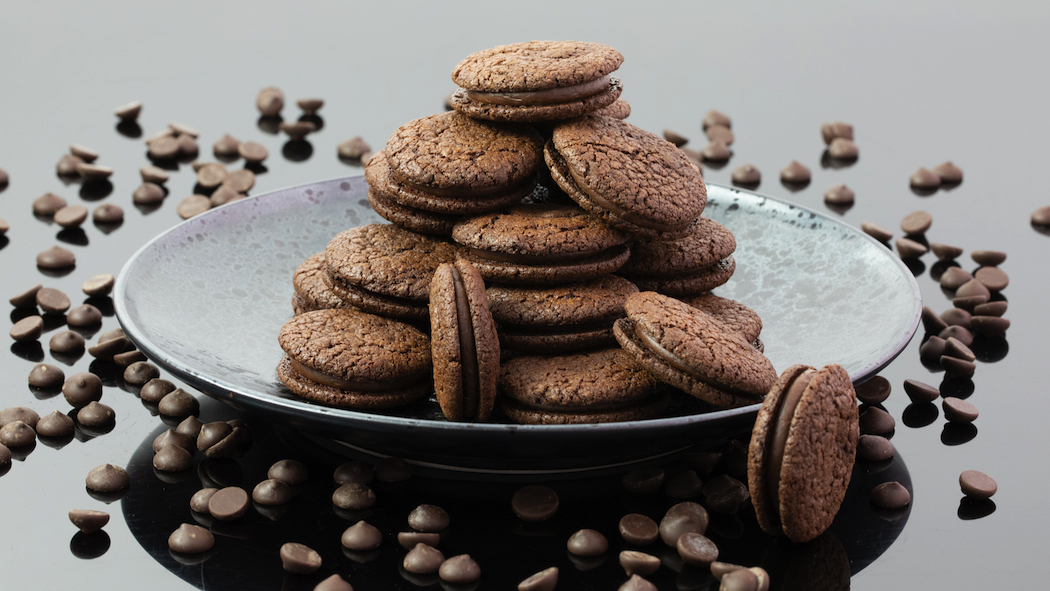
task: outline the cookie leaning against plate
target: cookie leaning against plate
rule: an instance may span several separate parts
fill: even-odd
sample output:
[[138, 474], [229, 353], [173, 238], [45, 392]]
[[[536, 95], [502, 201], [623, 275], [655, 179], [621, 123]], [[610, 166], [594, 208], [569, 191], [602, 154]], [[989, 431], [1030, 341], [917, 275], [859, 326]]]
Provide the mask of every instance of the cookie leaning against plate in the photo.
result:
[[405, 320], [425, 320], [428, 316], [428, 305], [430, 282], [434, 272], [441, 263], [455, 261], [458, 247], [450, 243], [387, 224], [370, 224], [349, 229], [336, 235], [329, 243], [325, 252], [328, 285], [335, 294], [352, 305], [372, 313]]
[[735, 270], [735, 261], [732, 256], [736, 246], [735, 236], [721, 224], [708, 218], [700, 217], [695, 221], [688, 234], [680, 238], [636, 242], [632, 247], [631, 257], [617, 273], [633, 281], [641, 290], [655, 291], [676, 297], [694, 295], [713, 289], [727, 282]]
[[505, 362], [499, 373], [500, 411], [516, 422], [530, 424], [570, 424], [615, 422], [650, 418], [659, 414], [667, 406], [667, 395], [657, 391], [657, 383], [645, 369], [621, 349], [605, 349], [586, 353], [549, 357], [518, 357]]
[[622, 86], [619, 80], [609, 75], [622, 64], [623, 56], [613, 48], [597, 43], [573, 41], [531, 41], [523, 43], [499, 46], [471, 54], [453, 69], [452, 79], [460, 88], [451, 97], [452, 108], [470, 117], [500, 121], [532, 122], [565, 119], [582, 115], [610, 105], [620, 96]]
[[707, 197], [706, 187], [699, 171], [682, 151], [666, 140], [623, 121], [602, 116], [587, 116], [558, 124], [544, 149], [544, 156], [554, 180], [574, 201], [601, 220], [638, 238], [647, 240], [676, 238], [688, 234], [693, 223], [703, 213]]
[[286, 354], [277, 367], [278, 377], [292, 392], [305, 399], [327, 405], [367, 410], [401, 406], [426, 397], [431, 391], [431, 344], [428, 335], [409, 325], [356, 310], [331, 309], [306, 312], [287, 321], [279, 333], [278, 342]]
[[775, 535], [783, 534], [795, 542], [804, 542], [815, 538], [828, 528], [836, 515], [848, 487], [855, 459], [859, 434], [858, 411], [854, 388], [846, 371], [833, 363], [819, 370], [805, 365], [795, 365], [785, 371], [770, 390], [757, 416], [749, 447], [748, 462], [748, 485], [760, 526], [766, 532]]
[[465, 259], [443, 264], [436, 271], [430, 287], [430, 313], [435, 390], [438, 402], [446, 418], [453, 421], [479, 422], [488, 420], [495, 402], [497, 377], [499, 373], [500, 347], [495, 324], [490, 312], [483, 279]]
[[561, 353], [598, 347], [616, 346], [611, 327], [614, 321], [624, 316], [624, 303], [629, 295], [638, 291], [637, 287], [626, 279], [613, 275], [607, 275], [591, 281], [539, 288], [492, 285], [487, 291], [491, 312], [499, 327], [500, 342], [503, 348], [544, 354]]
[[465, 248], [465, 256], [489, 282], [519, 285], [549, 285], [589, 280], [615, 271], [630, 257], [629, 236], [605, 225], [576, 206], [523, 204], [501, 212], [470, 217], [456, 224], [451, 237]]
[[758, 351], [740, 334], [730, 329], [704, 312], [680, 301], [654, 292], [641, 292], [628, 297], [625, 306], [627, 317], [614, 323], [614, 334], [621, 346], [643, 364], [658, 379], [716, 406], [727, 408], [760, 402], [777, 378], [776, 372], [769, 360]]

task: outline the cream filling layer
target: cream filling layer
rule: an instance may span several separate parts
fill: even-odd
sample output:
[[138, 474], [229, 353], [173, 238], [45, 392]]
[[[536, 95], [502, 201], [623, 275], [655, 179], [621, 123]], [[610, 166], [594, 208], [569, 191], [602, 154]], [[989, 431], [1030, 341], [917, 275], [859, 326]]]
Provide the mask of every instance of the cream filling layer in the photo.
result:
[[606, 75], [597, 79], [570, 86], [533, 91], [513, 92], [484, 92], [467, 90], [466, 93], [469, 99], [479, 103], [499, 105], [518, 106], [548, 105], [566, 103], [596, 95], [608, 89], [610, 84], [610, 76]]
[[720, 383], [704, 375], [695, 368], [661, 345], [646, 332], [639, 323], [634, 322], [636, 335], [649, 350], [674, 367], [706, 385], [736, 396], [757, 400], [760, 396], [754, 393]]
[[476, 342], [467, 290], [462, 275], [453, 264], [451, 270], [455, 295], [460, 353], [463, 416], [466, 420], [473, 421], [478, 419], [478, 410], [480, 406], [480, 381]]
[[397, 391], [412, 386], [421, 382], [421, 378], [408, 376], [385, 381], [363, 380], [349, 380], [311, 368], [291, 358], [290, 361], [292, 368], [306, 378], [314, 382], [342, 390], [367, 393], [382, 394]]
[[781, 523], [779, 512], [780, 503], [779, 492], [784, 455], [791, 424], [796, 409], [806, 388], [817, 373], [815, 369], [809, 369], [793, 379], [778, 403], [773, 427], [768, 435], [764, 466], [767, 499], [769, 503], [768, 512], [772, 522], [780, 527]]

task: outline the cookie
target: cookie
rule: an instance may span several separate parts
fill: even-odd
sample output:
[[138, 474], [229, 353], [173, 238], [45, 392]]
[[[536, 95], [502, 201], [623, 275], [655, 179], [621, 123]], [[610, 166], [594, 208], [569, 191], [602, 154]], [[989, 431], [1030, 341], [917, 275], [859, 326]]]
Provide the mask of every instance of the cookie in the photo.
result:
[[580, 206], [607, 223], [644, 240], [675, 238], [686, 235], [706, 205], [706, 187], [699, 171], [682, 151], [666, 140], [623, 121], [606, 117], [590, 116], [563, 122], [554, 128], [552, 138], [544, 147], [544, 156], [553, 179]]
[[621, 349], [605, 349], [583, 353], [550, 357], [529, 356], [515, 358], [505, 363], [499, 373], [500, 411], [516, 422], [530, 424], [569, 424], [613, 422], [644, 419], [656, 416], [666, 407], [667, 396], [658, 392], [656, 382], [648, 372]]
[[445, 263], [438, 267], [430, 286], [430, 313], [434, 370], [434, 384], [438, 402], [444, 415], [451, 421], [479, 422], [488, 420], [494, 406], [499, 369], [500, 347], [495, 324], [491, 315], [483, 281], [479, 273], [464, 259], [451, 264]]
[[609, 105], [598, 110], [593, 113], [595, 115], [604, 116], [622, 120], [628, 118], [631, 113], [631, 107], [629, 103], [621, 98]]
[[749, 446], [748, 463], [748, 484], [760, 526], [767, 533], [786, 536], [793, 541], [800, 543], [816, 538], [830, 526], [846, 493], [855, 460], [859, 431], [858, 410], [854, 388], [846, 371], [834, 363], [819, 370], [805, 365], [793, 365], [783, 373], [770, 390], [757, 416]]
[[351, 308], [352, 306], [337, 296], [330, 288], [325, 280], [326, 270], [323, 251], [308, 258], [296, 269], [293, 275], [293, 285], [295, 293], [293, 297], [293, 308], [297, 314], [307, 311], [334, 308]]
[[618, 272], [637, 284], [641, 290], [661, 292], [673, 296], [689, 296], [713, 289], [728, 281], [735, 270], [735, 259], [731, 256], [736, 247], [735, 236], [721, 224], [711, 219], [700, 217], [694, 223], [687, 235], [674, 239], [662, 239], [636, 242], [632, 247], [632, 256]]
[[520, 285], [547, 285], [584, 281], [614, 272], [628, 259], [630, 252], [627, 235], [605, 225], [576, 206], [523, 204], [502, 212], [472, 217], [455, 224], [452, 236], [455, 241], [465, 247], [465, 256], [478, 270], [485, 279], [497, 283]]
[[619, 80], [610, 76], [622, 63], [623, 57], [617, 50], [601, 44], [575, 41], [533, 41], [499, 46], [472, 54], [457, 65], [452, 74], [452, 79], [460, 88], [449, 98], [453, 109], [473, 118], [501, 121], [533, 122], [566, 119], [586, 114], [610, 105], [620, 97], [622, 86]]
[[591, 281], [541, 288], [533, 288], [493, 285], [487, 291], [490, 309], [499, 327], [500, 342], [503, 348], [539, 353], [562, 353], [590, 348], [615, 346], [616, 342], [612, 332], [613, 321], [624, 316], [624, 303], [629, 295], [638, 291], [637, 287], [626, 279], [611, 274]]
[[409, 325], [356, 310], [331, 309], [306, 312], [294, 317], [283, 326], [278, 337], [278, 342], [286, 354], [278, 366], [278, 378], [294, 393], [304, 399], [327, 405], [366, 410], [381, 409], [404, 405], [426, 397], [432, 390], [431, 342], [427, 335]]
[[461, 219], [461, 216], [435, 213], [409, 207], [399, 204], [387, 194], [370, 188], [367, 193], [369, 203], [373, 210], [385, 219], [401, 227], [419, 233], [443, 236], [450, 236], [454, 224]]
[[681, 299], [686, 303], [707, 313], [721, 322], [729, 328], [741, 334], [757, 348], [761, 346], [760, 334], [762, 327], [762, 320], [755, 311], [740, 302], [708, 293]]
[[771, 363], [742, 335], [730, 329], [706, 313], [670, 297], [653, 292], [639, 292], [628, 297], [624, 307], [628, 317], [615, 321], [614, 332], [617, 341], [658, 379], [713, 405], [726, 408], [758, 403], [778, 377]]
[[398, 128], [387, 141], [385, 148], [367, 163], [365, 173], [370, 192], [406, 207], [443, 214], [471, 214], [498, 210], [522, 199], [536, 186], [538, 169], [542, 168], [542, 138], [529, 126], [510, 124], [497, 124], [471, 119], [455, 112], [445, 112], [414, 120]]
[[401, 319], [418, 320], [427, 318], [430, 280], [440, 263], [455, 261], [457, 247], [447, 242], [412, 232], [393, 225], [381, 224], [370, 224], [349, 229], [335, 236], [329, 243], [325, 252], [326, 279], [332, 292], [350, 304], [372, 313]]

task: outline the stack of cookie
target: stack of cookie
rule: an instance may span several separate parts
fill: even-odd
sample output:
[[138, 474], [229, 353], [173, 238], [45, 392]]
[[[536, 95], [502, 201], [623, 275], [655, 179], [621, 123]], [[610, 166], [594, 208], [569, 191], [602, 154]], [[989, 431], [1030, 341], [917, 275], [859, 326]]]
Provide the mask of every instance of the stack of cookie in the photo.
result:
[[399, 128], [366, 166], [369, 202], [391, 223], [352, 228], [335, 236], [325, 252], [308, 258], [295, 274], [294, 318], [281, 330], [281, 345], [288, 354], [278, 374], [291, 391], [310, 400], [355, 408], [383, 408], [420, 399], [419, 376], [432, 371], [438, 402], [449, 420], [485, 421], [497, 405], [505, 418], [526, 423], [570, 423], [632, 420], [656, 416], [666, 405], [665, 382], [721, 407], [756, 403], [777, 377], [761, 350], [761, 320], [745, 306], [707, 293], [730, 279], [735, 267], [733, 234], [715, 221], [702, 217], [707, 192], [699, 169], [674, 145], [623, 121], [631, 109], [620, 99], [621, 82], [612, 76], [623, 56], [605, 45], [577, 42], [532, 42], [493, 48], [467, 57], [452, 74], [460, 88], [451, 98], [452, 111], [417, 119]]

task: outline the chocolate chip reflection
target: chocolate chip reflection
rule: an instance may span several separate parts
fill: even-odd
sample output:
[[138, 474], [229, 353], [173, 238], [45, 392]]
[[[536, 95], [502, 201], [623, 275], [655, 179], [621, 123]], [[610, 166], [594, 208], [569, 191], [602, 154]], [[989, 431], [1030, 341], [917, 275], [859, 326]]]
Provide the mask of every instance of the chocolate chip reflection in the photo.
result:
[[69, 547], [71, 552], [75, 557], [86, 560], [94, 559], [100, 557], [106, 553], [110, 547], [111, 543], [110, 536], [104, 531], [100, 530], [90, 534], [86, 534], [82, 532], [78, 532], [71, 538]]
[[89, 181], [85, 180], [82, 184], [79, 193], [80, 197], [86, 201], [98, 201], [108, 196], [113, 192], [114, 186], [109, 180], [103, 179]]
[[946, 378], [940, 384], [939, 389], [942, 397], [954, 397], [962, 399], [969, 398], [975, 390], [975, 385], [971, 378]]
[[902, 414], [902, 421], [907, 427], [914, 428], [921, 428], [930, 425], [939, 418], [939, 410], [934, 402], [910, 403], [904, 410]]
[[973, 343], [970, 347], [978, 361], [989, 363], [997, 362], [1005, 358], [1009, 351], [1009, 345], [1005, 337], [1000, 336], [992, 337], [988, 337], [981, 335], [977, 335]]
[[129, 120], [124, 120], [117, 123], [115, 127], [116, 131], [122, 135], [129, 138], [134, 139], [140, 138], [143, 134], [143, 129], [137, 122]]
[[286, 142], [282, 147], [282, 155], [288, 160], [294, 162], [302, 162], [307, 160], [313, 155], [313, 147], [311, 143], [305, 139], [295, 140], [294, 139]]
[[963, 520], [974, 520], [989, 516], [996, 510], [996, 504], [990, 499], [976, 499], [968, 497], [963, 497], [960, 501], [959, 507], [957, 513], [958, 517]]
[[971, 423], [946, 423], [943, 428], [941, 435], [941, 441], [944, 445], [951, 446], [955, 446], [964, 444], [974, 439], [977, 435], [978, 430], [976, 426]]
[[283, 121], [283, 118], [279, 115], [268, 116], [266, 115], [261, 115], [257, 121], [257, 128], [266, 133], [272, 135], [277, 135], [280, 131], [280, 125]]

